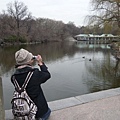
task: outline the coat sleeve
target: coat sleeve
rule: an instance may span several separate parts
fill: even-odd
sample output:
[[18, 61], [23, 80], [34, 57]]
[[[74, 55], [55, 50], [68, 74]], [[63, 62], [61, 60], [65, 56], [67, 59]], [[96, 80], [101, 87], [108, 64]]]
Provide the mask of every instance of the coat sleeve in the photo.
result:
[[49, 71], [48, 70], [47, 66], [44, 64], [40, 66], [39, 66], [41, 70], [40, 72], [39, 70], [40, 74], [40, 82], [42, 83], [46, 82], [50, 77], [51, 79], [51, 75]]

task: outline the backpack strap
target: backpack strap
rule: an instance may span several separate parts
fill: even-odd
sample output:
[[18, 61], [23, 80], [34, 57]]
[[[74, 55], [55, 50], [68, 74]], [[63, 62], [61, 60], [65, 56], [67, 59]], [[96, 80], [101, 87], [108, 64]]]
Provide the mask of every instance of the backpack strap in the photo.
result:
[[15, 76], [13, 76], [13, 82], [15, 86], [15, 89], [20, 92], [25, 89], [29, 81], [32, 76], [33, 72], [29, 72], [27, 75], [27, 76], [24, 83], [23, 83], [22, 87], [20, 87], [16, 79], [15, 80]]
[[27, 85], [33, 74], [33, 72], [29, 72], [25, 80], [25, 81], [22, 86], [22, 89], [24, 89], [28, 86]]
[[17, 91], [21, 89], [16, 79], [15, 80], [15, 76], [13, 76], [13, 81], [15, 88]]

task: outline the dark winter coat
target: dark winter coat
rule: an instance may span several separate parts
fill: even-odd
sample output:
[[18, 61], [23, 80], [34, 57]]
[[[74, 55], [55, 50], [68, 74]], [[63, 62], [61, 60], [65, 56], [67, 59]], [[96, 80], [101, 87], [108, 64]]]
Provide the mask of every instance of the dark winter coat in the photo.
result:
[[[34, 71], [34, 72], [26, 88], [26, 90], [31, 99], [33, 100], [36, 105], [37, 105], [38, 109], [36, 116], [36, 118], [42, 117], [47, 111], [48, 109], [48, 105], [43, 93], [41, 86], [41, 84], [46, 82], [51, 76], [48, 70], [47, 69], [46, 65], [45, 64], [40, 66], [41, 71], [37, 68], [33, 68], [30, 66], [25, 67], [20, 69], [16, 69], [15, 73], [14, 74], [17, 81], [21, 88], [21, 86], [22, 86], [27, 75], [29, 71]], [[13, 75], [11, 78], [12, 84], [13, 82], [13, 78], [12, 80]]]

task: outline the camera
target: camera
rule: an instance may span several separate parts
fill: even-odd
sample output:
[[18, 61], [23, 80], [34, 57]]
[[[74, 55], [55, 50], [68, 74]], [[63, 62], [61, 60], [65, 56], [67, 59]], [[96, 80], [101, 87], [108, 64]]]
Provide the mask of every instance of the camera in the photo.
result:
[[37, 59], [37, 56], [33, 56], [32, 60], [33, 58], [34, 60]]

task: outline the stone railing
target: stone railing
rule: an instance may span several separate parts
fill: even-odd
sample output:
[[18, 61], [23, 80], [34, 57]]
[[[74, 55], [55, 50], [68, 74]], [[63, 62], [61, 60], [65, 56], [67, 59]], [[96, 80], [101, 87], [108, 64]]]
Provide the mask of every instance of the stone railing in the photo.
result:
[[2, 78], [0, 76], [0, 120], [5, 120], [5, 113], [4, 108], [3, 95], [3, 91], [2, 82]]

